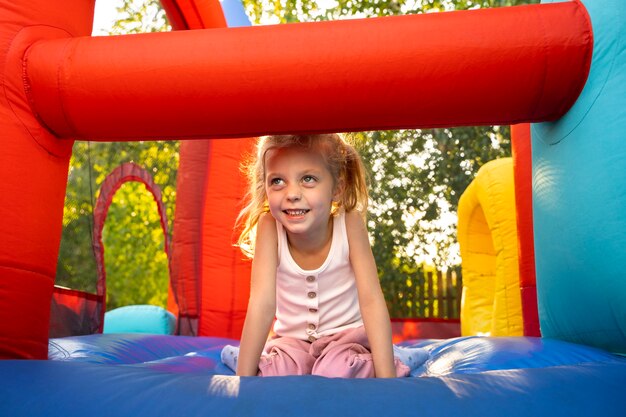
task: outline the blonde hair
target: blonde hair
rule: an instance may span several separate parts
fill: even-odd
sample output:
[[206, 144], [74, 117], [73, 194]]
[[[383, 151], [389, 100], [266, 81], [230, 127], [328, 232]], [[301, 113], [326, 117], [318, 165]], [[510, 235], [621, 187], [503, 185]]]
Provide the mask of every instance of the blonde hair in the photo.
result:
[[322, 156], [334, 180], [335, 187], [342, 186], [338, 201], [333, 205], [333, 215], [341, 208], [347, 212], [358, 210], [365, 216], [369, 198], [367, 188], [366, 173], [362, 160], [354, 147], [338, 134], [314, 134], [312, 135], [278, 135], [261, 137], [258, 141], [255, 154], [246, 162], [242, 166], [248, 179], [248, 191], [245, 198], [247, 204], [241, 211], [237, 219], [237, 226], [242, 230], [238, 240], [238, 245], [244, 254], [249, 257], [254, 257], [255, 232], [258, 222], [262, 214], [269, 211], [265, 189], [265, 157], [268, 151], [278, 149], [297, 148], [315, 152]]

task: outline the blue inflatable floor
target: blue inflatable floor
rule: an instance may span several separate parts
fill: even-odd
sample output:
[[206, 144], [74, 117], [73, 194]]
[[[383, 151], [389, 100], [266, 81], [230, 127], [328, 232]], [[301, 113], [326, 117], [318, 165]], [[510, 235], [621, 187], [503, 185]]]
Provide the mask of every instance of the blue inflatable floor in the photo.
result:
[[430, 358], [408, 378], [384, 380], [331, 379], [312, 376], [261, 378], [254, 377], [238, 378], [219, 361], [222, 346], [235, 343], [227, 339], [166, 336], [106, 334], [50, 340], [49, 361], [0, 361], [0, 416], [295, 416], [503, 416], [507, 417], [522, 416], [626, 416], [626, 359], [595, 349], [553, 340], [534, 338], [459, 338], [440, 341], [416, 341], [407, 345], [424, 347]]

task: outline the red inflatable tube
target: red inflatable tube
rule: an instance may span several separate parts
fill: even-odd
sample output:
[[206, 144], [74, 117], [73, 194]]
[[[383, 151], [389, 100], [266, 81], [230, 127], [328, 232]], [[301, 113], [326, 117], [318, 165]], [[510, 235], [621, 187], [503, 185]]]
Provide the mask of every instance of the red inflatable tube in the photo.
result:
[[25, 58], [26, 82], [34, 112], [59, 137], [96, 140], [125, 140], [179, 138], [236, 137], [270, 133], [360, 130], [511, 123], [557, 119], [573, 104], [585, 82], [591, 58], [592, 37], [589, 19], [582, 5], [575, 2], [383, 18], [223, 29], [212, 29], [111, 37], [88, 37], [45, 40], [33, 44]]

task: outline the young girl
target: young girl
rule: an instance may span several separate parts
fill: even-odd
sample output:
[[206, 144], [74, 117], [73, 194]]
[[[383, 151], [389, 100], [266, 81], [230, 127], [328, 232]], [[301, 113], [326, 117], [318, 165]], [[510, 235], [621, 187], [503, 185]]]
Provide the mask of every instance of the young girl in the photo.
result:
[[[256, 158], [248, 168], [250, 184], [249, 203], [241, 212], [240, 219], [244, 226], [239, 242], [244, 253], [253, 257], [250, 298], [239, 350], [228, 346], [222, 353], [222, 358], [241, 376], [267, 376], [311, 374], [332, 377], [392, 377], [408, 375], [409, 369], [401, 360], [394, 359], [389, 316], [380, 286], [364, 220], [368, 197], [363, 164], [355, 149], [336, 134], [286, 135], [263, 137], [258, 144]], [[274, 338], [267, 342], [270, 327], [275, 317]]]

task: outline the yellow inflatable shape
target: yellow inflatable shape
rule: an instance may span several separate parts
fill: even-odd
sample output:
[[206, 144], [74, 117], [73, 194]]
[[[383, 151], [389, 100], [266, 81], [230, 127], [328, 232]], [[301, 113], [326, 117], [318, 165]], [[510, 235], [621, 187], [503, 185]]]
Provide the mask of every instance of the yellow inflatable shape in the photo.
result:
[[458, 209], [458, 237], [462, 262], [463, 286], [461, 306], [461, 335], [523, 336], [523, 322], [520, 292], [513, 163], [512, 158], [502, 158], [485, 164], [460, 198]]

